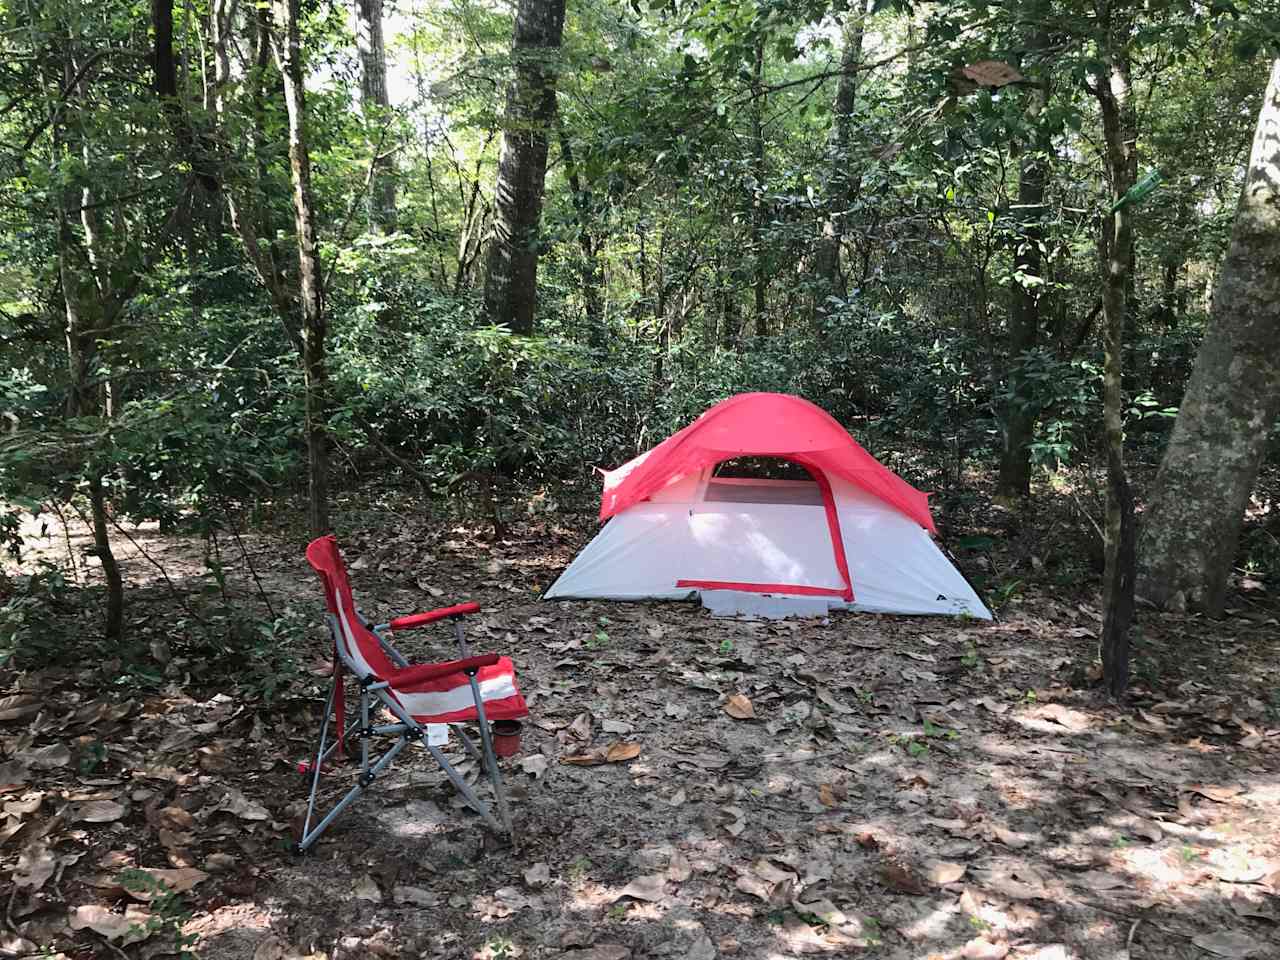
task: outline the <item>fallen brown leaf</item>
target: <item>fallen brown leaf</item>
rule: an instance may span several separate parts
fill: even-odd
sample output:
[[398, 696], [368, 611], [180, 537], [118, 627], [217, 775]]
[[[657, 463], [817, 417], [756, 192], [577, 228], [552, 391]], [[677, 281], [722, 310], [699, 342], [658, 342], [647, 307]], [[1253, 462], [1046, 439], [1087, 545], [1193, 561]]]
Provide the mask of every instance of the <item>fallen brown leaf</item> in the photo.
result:
[[241, 819], [255, 821], [268, 820], [270, 815], [266, 808], [257, 802], [250, 800], [241, 792], [233, 787], [226, 787], [226, 795], [216, 808], [229, 812]]
[[560, 960], [628, 960], [632, 955], [631, 950], [623, 945], [612, 943], [600, 943], [583, 950], [577, 950], [560, 954]]
[[0, 698], [0, 721], [19, 719], [38, 713], [43, 701], [38, 697], [25, 694], [18, 694]]
[[1243, 791], [1243, 787], [1236, 785], [1222, 785], [1194, 783], [1187, 786], [1186, 790], [1200, 795], [1216, 802], [1223, 803], [1227, 802]]
[[638, 876], [613, 897], [614, 901], [627, 897], [639, 900], [654, 902], [666, 899], [665, 889], [666, 877], [664, 873]]
[[1221, 930], [1216, 932], [1198, 935], [1192, 938], [1192, 943], [1204, 950], [1219, 956], [1234, 960], [1263, 955], [1265, 945], [1243, 933], [1236, 931]]
[[688, 880], [692, 874], [692, 867], [689, 862], [678, 850], [670, 858], [666, 875], [669, 880], [678, 883], [682, 883]]
[[816, 916], [825, 923], [832, 926], [839, 926], [848, 922], [848, 917], [825, 898], [808, 902], [801, 902], [793, 897], [791, 904], [798, 914]]
[[97, 800], [93, 801], [87, 801], [77, 805], [73, 810], [72, 819], [78, 822], [101, 823], [115, 822], [123, 817], [126, 809], [122, 804], [109, 800]]
[[[190, 867], [173, 869], [142, 868], [142, 872], [151, 876], [169, 891], [175, 893], [181, 893], [189, 890], [208, 878], [208, 874], [203, 871]], [[146, 890], [139, 891], [129, 890], [129, 895], [143, 902], [149, 901], [158, 895], [158, 891]]]
[[53, 874], [57, 867], [57, 859], [43, 843], [33, 843], [20, 854], [17, 867], [13, 873], [12, 882], [16, 888], [29, 888], [37, 892]]
[[959, 955], [962, 960], [1002, 960], [1009, 954], [1009, 946], [1004, 943], [990, 941], [983, 938], [976, 938], [967, 942], [961, 950]]
[[724, 712], [735, 719], [743, 720], [754, 719], [755, 715], [752, 701], [743, 694], [738, 693], [731, 696], [723, 707]]
[[152, 916], [135, 905], [130, 905], [123, 914], [114, 912], [104, 906], [94, 904], [76, 907], [70, 912], [69, 923], [73, 930], [90, 929], [112, 941], [119, 940], [123, 946], [144, 940], [151, 936], [154, 931], [148, 930], [148, 923]]
[[392, 894], [393, 900], [397, 903], [407, 903], [419, 906], [434, 906], [439, 904], [441, 900], [439, 895], [423, 888], [404, 885], [400, 885], [393, 888]]
[[22, 760], [30, 767], [38, 769], [52, 769], [67, 765], [72, 757], [69, 748], [64, 744], [58, 743], [39, 748], [28, 750], [22, 755]]
[[605, 758], [607, 762], [624, 762], [634, 759], [641, 754], [641, 744], [634, 742], [623, 742], [619, 741], [609, 746]]
[[963, 877], [967, 869], [964, 865], [946, 861], [932, 861], [926, 865], [927, 869], [926, 875], [929, 881], [937, 885], [944, 885], [958, 881]]
[[29, 770], [26, 765], [16, 760], [0, 763], [0, 790], [20, 787], [28, 782]]
[[367, 874], [357, 879], [351, 891], [356, 899], [380, 904], [383, 898], [375, 880]]
[[0, 955], [16, 957], [35, 956], [40, 952], [40, 948], [33, 942], [17, 935], [6, 932], [0, 932]]
[[880, 877], [885, 886], [894, 891], [915, 896], [923, 895], [928, 891], [925, 885], [907, 866], [895, 861], [888, 861], [881, 867]]
[[6, 802], [0, 809], [6, 816], [19, 818], [37, 811], [42, 803], [45, 795], [43, 792], [26, 795], [21, 799]]
[[743, 873], [736, 878], [735, 885], [736, 889], [755, 897], [766, 903], [770, 901], [775, 885], [764, 880], [750, 873]]
[[1030, 840], [1008, 829], [992, 823], [989, 827], [990, 834], [997, 840], [1012, 849], [1020, 849], [1026, 846]]
[[194, 817], [186, 810], [177, 806], [168, 806], [159, 810], [157, 816], [157, 827], [177, 831], [184, 831], [190, 829], [194, 824]]

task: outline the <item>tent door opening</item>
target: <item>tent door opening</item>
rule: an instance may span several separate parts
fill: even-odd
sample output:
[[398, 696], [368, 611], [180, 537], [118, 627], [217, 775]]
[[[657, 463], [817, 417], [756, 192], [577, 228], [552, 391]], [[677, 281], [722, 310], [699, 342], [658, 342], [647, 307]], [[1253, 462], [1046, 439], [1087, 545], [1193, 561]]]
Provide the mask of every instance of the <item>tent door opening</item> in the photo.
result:
[[[676, 580], [677, 588], [832, 598], [852, 603], [854, 596], [838, 514], [829, 481], [821, 470], [793, 458], [758, 458], [762, 460], [776, 460], [801, 468], [811, 479], [804, 480], [715, 475], [724, 462], [704, 470], [698, 481], [696, 502], [689, 512], [694, 538], [705, 543], [717, 535], [716, 520], [737, 512], [736, 519], [757, 525], [741, 534], [744, 542], [737, 544], [737, 555], [755, 559], [754, 569], [740, 571], [740, 576], [685, 576]], [[818, 584], [801, 582], [804, 563], [819, 546], [827, 552], [839, 584]], [[825, 545], [813, 543], [813, 525], [804, 523], [808, 511], [822, 508], [825, 513]], [[775, 575], [746, 576], [750, 573]], [[793, 533], [796, 541], [788, 543]]]

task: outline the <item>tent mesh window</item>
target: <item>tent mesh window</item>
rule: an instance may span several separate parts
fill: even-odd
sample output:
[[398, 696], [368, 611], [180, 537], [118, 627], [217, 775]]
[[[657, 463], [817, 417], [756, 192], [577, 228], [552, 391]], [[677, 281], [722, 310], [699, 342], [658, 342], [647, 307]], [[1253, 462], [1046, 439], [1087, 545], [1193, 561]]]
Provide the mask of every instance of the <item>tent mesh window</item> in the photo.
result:
[[820, 488], [804, 467], [789, 461], [772, 458], [738, 458], [717, 465], [713, 477], [709, 480], [704, 497], [704, 502], [720, 502], [799, 505], [822, 507], [824, 502]]

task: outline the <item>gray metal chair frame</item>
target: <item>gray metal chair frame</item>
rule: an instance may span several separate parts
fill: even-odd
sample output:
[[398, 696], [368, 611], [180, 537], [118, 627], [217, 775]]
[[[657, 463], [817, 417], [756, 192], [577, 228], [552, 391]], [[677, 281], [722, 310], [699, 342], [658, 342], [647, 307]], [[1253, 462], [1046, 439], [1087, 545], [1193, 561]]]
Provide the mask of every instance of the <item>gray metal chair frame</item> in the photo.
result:
[[[310, 767], [311, 782], [307, 810], [296, 846], [298, 853], [307, 851], [347, 807], [360, 798], [406, 746], [419, 742], [434, 759], [467, 804], [493, 830], [513, 839], [510, 811], [493, 748], [492, 739], [475, 670], [466, 670], [476, 709], [480, 743], [479, 750], [460, 724], [450, 724], [469, 756], [485, 768], [493, 788], [497, 817], [438, 747], [430, 743], [426, 726], [413, 719], [387, 691], [389, 684], [371, 677], [360, 679], [355, 665], [349, 660], [340, 639], [341, 626], [333, 614], [325, 614], [337, 656], [315, 758]], [[321, 818], [315, 819], [322, 767], [338, 750], [342, 737], [329, 737], [339, 685], [344, 682], [343, 667], [351, 671], [359, 686], [359, 709], [342, 732], [343, 737], [355, 737], [360, 743], [360, 768], [356, 784]], [[393, 663], [402, 668], [410, 664], [389, 640], [390, 624], [374, 625], [357, 612]], [[469, 656], [461, 622], [454, 616], [453, 625], [460, 660]], [[386, 707], [399, 722], [387, 724], [371, 724], [371, 717], [378, 706]], [[372, 757], [371, 744], [375, 738], [391, 738], [390, 746], [377, 758]]]

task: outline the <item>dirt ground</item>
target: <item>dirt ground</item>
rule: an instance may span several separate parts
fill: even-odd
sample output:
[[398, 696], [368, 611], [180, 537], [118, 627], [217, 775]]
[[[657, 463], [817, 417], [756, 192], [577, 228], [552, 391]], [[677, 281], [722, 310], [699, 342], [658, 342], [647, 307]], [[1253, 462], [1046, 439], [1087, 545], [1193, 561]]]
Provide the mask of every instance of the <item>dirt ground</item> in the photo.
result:
[[[290, 823], [306, 790], [298, 774], [324, 702], [326, 649], [318, 585], [301, 559], [302, 535], [287, 529], [220, 538], [220, 586], [203, 562], [201, 541], [141, 528], [118, 540], [130, 589], [129, 628], [150, 666], [141, 671], [114, 658], [0, 673], [0, 875], [8, 883], [0, 956], [159, 957], [186, 948], [208, 960], [359, 957], [770, 960], [808, 955], [1039, 960], [1280, 956], [1280, 585], [1252, 581], [1225, 621], [1141, 612], [1133, 690], [1121, 706], [1101, 698], [1089, 678], [1100, 618], [1091, 578], [1053, 584], [1029, 578], [995, 623], [841, 614], [829, 619], [773, 623], [712, 620], [697, 604], [544, 603], [537, 598], [591, 532], [590, 521], [525, 520], [495, 543], [479, 527], [421, 520], [390, 504], [350, 514], [344, 545], [360, 604], [377, 618], [474, 598], [484, 609], [467, 623], [474, 648], [511, 654], [530, 708], [520, 756], [503, 762], [517, 828], [514, 848], [492, 839], [418, 750], [405, 755], [307, 856], [290, 852]], [[270, 622], [253, 641], [210, 642], [219, 609]], [[62, 612], [68, 645], [96, 629], [95, 601]], [[638, 745], [635, 758], [587, 766], [565, 761], [617, 743]], [[410, 647], [420, 657], [452, 655], [446, 630], [431, 628]], [[50, 531], [23, 560], [66, 560], [62, 533]], [[328, 774], [326, 797], [339, 793], [353, 778], [349, 765]], [[292, 661], [303, 667], [274, 686], [262, 677]], [[83, 556], [78, 578], [92, 585], [98, 573]], [[127, 871], [148, 869], [163, 887]]]

